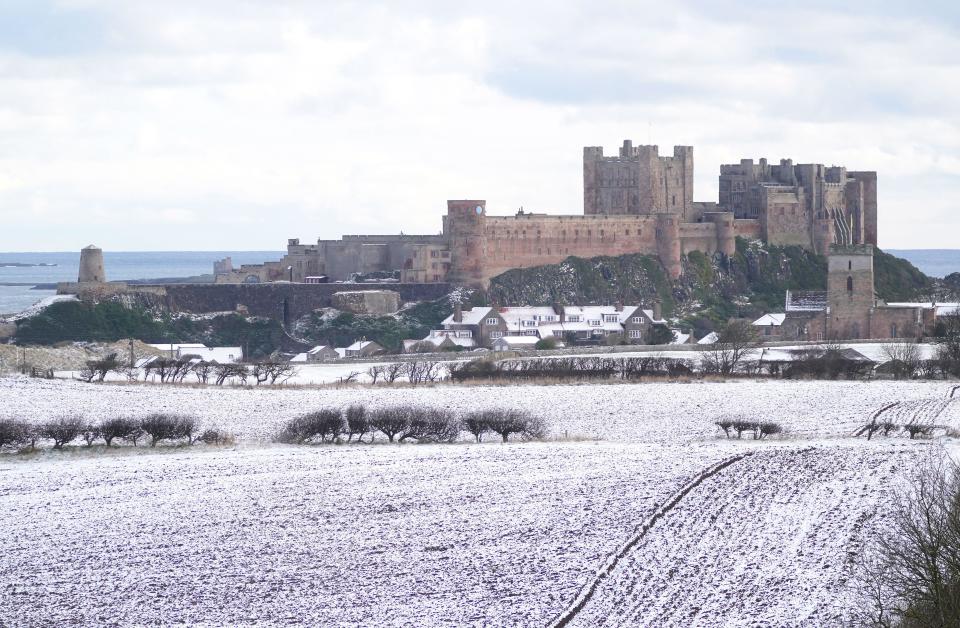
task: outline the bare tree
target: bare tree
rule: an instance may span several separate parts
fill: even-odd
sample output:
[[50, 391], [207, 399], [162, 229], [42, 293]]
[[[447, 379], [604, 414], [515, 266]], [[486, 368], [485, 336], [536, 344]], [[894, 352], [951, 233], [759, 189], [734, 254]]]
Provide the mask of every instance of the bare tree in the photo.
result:
[[477, 443], [482, 442], [482, 436], [491, 431], [487, 412], [483, 411], [478, 411], [466, 414], [463, 419], [464, 426], [468, 432], [474, 436]]
[[434, 408], [407, 408], [406, 413], [409, 419], [399, 437], [399, 441], [404, 442], [411, 439], [421, 442], [453, 442], [457, 440], [460, 430], [460, 425], [453, 413], [444, 409]]
[[520, 435], [527, 439], [544, 437], [546, 430], [545, 425], [542, 420], [526, 412], [509, 409], [496, 409], [487, 411], [487, 424], [492, 431], [500, 435], [504, 443], [508, 442], [510, 435]]
[[888, 361], [887, 366], [896, 379], [909, 378], [913, 378], [918, 371], [922, 361], [922, 357], [919, 345], [912, 343], [902, 342], [904, 343], [893, 343], [883, 345], [882, 350], [884, 356]]
[[216, 385], [221, 386], [228, 380], [233, 379], [239, 379], [244, 385], [249, 374], [246, 366], [241, 364], [234, 364], [229, 363], [225, 364], [219, 364], [214, 367], [214, 381]]
[[372, 384], [377, 384], [379, 378], [385, 373], [386, 367], [383, 365], [376, 365], [368, 368], [367, 374], [371, 379]]
[[406, 366], [404, 362], [395, 362], [386, 365], [382, 376], [387, 383], [392, 384], [405, 373]]
[[196, 378], [198, 383], [206, 385], [209, 381], [210, 377], [215, 373], [215, 366], [213, 363], [202, 360], [194, 364], [191, 369], [192, 372]]
[[151, 437], [150, 447], [155, 447], [160, 440], [170, 440], [178, 438], [187, 438], [188, 442], [192, 444], [196, 426], [196, 420], [192, 417], [161, 413], [156, 413], [147, 416], [140, 421], [140, 428]]
[[344, 430], [344, 419], [342, 413], [335, 409], [324, 409], [302, 415], [288, 421], [281, 432], [276, 438], [279, 442], [294, 444], [301, 444], [319, 437], [321, 442], [336, 442]]
[[285, 362], [272, 362], [268, 364], [268, 375], [270, 384], [274, 385], [278, 382], [283, 383], [296, 375], [297, 370], [292, 364]]
[[396, 436], [405, 430], [410, 421], [409, 408], [405, 407], [390, 407], [386, 408], [375, 409], [369, 413], [371, 426], [382, 433], [388, 438], [389, 442], [394, 442]]
[[363, 442], [363, 436], [372, 430], [368, 414], [366, 408], [361, 405], [350, 405], [344, 413], [348, 438], [347, 442], [350, 442], [355, 434], [357, 438], [357, 442]]
[[103, 421], [100, 426], [100, 435], [104, 440], [107, 446], [111, 446], [114, 438], [129, 439], [139, 431], [139, 425], [137, 421], [133, 419], [124, 417], [115, 417]]
[[729, 322], [719, 330], [717, 342], [707, 347], [701, 356], [702, 369], [706, 372], [727, 375], [737, 372], [754, 353], [761, 344], [755, 328], [749, 321], [735, 320]]
[[891, 529], [882, 531], [873, 538], [862, 565], [861, 592], [865, 603], [859, 619], [868, 626], [939, 627], [960, 626], [960, 477], [954, 464], [943, 457], [932, 460], [913, 477], [910, 490], [899, 494], [894, 503]]
[[108, 374], [113, 371], [120, 371], [122, 366], [119, 361], [115, 352], [101, 359], [90, 360], [85, 363], [85, 368], [80, 371], [80, 378], [85, 381], [89, 382], [95, 379], [100, 382], [103, 382]]
[[86, 426], [86, 422], [82, 417], [74, 416], [58, 417], [50, 421], [41, 426], [40, 435], [43, 437], [54, 441], [54, 449], [61, 449], [66, 444], [74, 440], [80, 436]]

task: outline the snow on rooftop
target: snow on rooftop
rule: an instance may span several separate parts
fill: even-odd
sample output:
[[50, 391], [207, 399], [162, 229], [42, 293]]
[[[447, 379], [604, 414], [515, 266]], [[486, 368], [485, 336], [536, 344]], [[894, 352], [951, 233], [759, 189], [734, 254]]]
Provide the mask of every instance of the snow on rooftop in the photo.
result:
[[751, 323], [755, 326], [781, 326], [785, 320], [786, 314], [784, 313], [768, 313], [759, 318]]

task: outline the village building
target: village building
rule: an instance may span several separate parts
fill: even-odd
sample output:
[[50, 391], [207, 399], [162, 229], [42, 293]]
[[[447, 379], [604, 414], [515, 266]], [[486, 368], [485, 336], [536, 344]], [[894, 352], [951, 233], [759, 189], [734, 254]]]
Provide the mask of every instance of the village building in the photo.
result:
[[344, 357], [349, 358], [369, 357], [388, 353], [384, 347], [375, 341], [363, 340], [359, 340], [344, 349], [343, 352]]
[[442, 322], [443, 330], [434, 331], [425, 340], [443, 332], [455, 332], [460, 338], [469, 338], [476, 346], [493, 347], [497, 339], [513, 337], [529, 337], [534, 339], [532, 345], [541, 339], [553, 338], [560, 342], [572, 344], [598, 344], [613, 336], [632, 344], [644, 344], [654, 326], [667, 327], [667, 321], [663, 319], [659, 303], [649, 310], [638, 306], [611, 305], [607, 306], [573, 306], [561, 305], [534, 307], [477, 307], [465, 310], [456, 305], [454, 313]]

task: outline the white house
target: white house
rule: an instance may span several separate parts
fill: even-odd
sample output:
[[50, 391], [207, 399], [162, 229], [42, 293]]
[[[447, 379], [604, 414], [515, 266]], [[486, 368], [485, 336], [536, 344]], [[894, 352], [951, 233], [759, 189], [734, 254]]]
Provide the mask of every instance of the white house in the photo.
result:
[[189, 356], [208, 362], [215, 362], [219, 364], [242, 362], [243, 356], [242, 347], [208, 347], [202, 344], [194, 343], [155, 343], [148, 345], [163, 352], [167, 358], [181, 359]]

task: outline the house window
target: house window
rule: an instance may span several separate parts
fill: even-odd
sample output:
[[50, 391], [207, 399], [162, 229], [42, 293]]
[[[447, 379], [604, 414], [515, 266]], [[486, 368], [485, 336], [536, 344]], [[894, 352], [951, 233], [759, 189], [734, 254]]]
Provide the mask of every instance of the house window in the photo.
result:
[[498, 339], [502, 337], [503, 336], [503, 332], [497, 331], [493, 331], [491, 332], [490, 333], [490, 338], [493, 339]]
[[561, 330], [555, 330], [552, 332], [554, 337], [561, 338], [563, 337], [563, 333], [565, 333]]
[[639, 316], [635, 317], [632, 317], [631, 322], [634, 324], [640, 324], [643, 322], [642, 321], [641, 317], [637, 317]]
[[537, 322], [534, 320], [523, 320], [522, 322], [521, 320], [521, 325], [525, 327], [533, 327], [537, 325]]
[[601, 320], [597, 319], [592, 319], [594, 320], [589, 320], [588, 323], [591, 326], [596, 327], [600, 327], [602, 323], [601, 324]]
[[629, 338], [634, 339], [638, 339], [642, 337], [641, 331], [639, 330], [629, 330], [628, 333]]
[[567, 320], [572, 323], [579, 322], [583, 319], [578, 315], [570, 315]]
[[604, 321], [607, 322], [617, 322], [618, 320], [618, 315], [614, 314], [605, 314], [604, 317]]
[[485, 324], [488, 326], [495, 326], [499, 323], [497, 318], [490, 318], [486, 319]]

